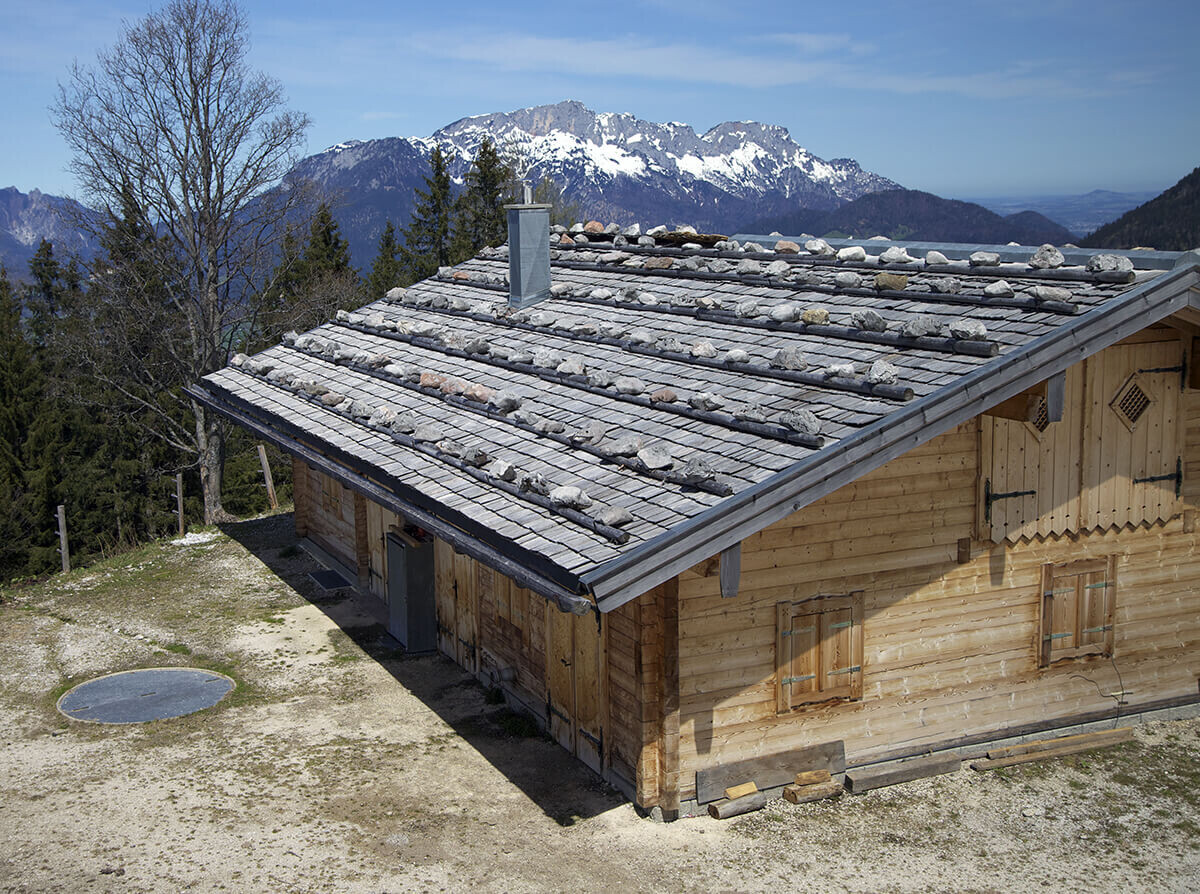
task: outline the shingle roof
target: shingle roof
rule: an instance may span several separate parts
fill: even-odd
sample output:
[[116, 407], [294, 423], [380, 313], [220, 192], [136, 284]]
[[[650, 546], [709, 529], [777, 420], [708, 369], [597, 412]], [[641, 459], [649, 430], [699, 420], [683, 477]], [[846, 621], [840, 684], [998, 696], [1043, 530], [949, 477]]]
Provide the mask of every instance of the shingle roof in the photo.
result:
[[774, 251], [723, 240], [708, 248], [668, 244], [702, 237], [668, 235], [653, 245], [594, 245], [611, 234], [553, 247], [551, 299], [520, 311], [508, 308], [507, 249], [489, 249], [459, 266], [359, 310], [205, 377], [196, 394], [222, 411], [279, 433], [285, 448], [297, 442], [437, 516], [471, 520], [473, 536], [540, 568], [570, 591], [699, 518], [712, 516], [739, 494], [759, 491], [799, 463], [811, 465], [861, 434], [883, 428], [905, 407], [924, 403], [975, 372], [999, 367], [1028, 346], [1166, 274], [1132, 270], [1125, 260], [1092, 261], [1088, 266], [1033, 267], [1027, 261], [908, 259], [894, 249], [880, 256], [872, 242], [839, 257], [817, 239], [808, 251], [781, 242]]

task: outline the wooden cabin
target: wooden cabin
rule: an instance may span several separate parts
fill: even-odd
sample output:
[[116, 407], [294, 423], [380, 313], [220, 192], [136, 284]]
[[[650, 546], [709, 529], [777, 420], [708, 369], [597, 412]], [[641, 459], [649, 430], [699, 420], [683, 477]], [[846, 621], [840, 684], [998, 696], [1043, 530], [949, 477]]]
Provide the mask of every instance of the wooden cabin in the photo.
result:
[[1189, 255], [941, 245], [919, 260], [903, 246], [734, 242], [660, 231], [653, 244], [553, 244], [539, 294], [528, 295], [527, 251], [490, 250], [457, 267], [203, 379], [193, 394], [294, 456], [296, 530], [377, 601], [382, 618], [410, 649], [438, 649], [540, 720], [554, 739], [644, 808], [660, 807], [668, 817], [710, 797], [700, 780], [726, 766], [837, 743], [850, 767], [1200, 700], [1200, 550], [1194, 522], [1200, 495], [1200, 392], [1193, 341], [1200, 328], [1200, 257]]

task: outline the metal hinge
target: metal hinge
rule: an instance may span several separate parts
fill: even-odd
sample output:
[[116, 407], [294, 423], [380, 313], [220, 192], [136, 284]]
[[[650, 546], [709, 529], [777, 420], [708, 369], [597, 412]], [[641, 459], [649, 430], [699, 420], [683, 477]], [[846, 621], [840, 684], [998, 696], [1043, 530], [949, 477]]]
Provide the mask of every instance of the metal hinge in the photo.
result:
[[559, 717], [563, 722], [570, 723], [570, 717], [555, 707], [548, 698], [546, 702], [547, 721], [551, 715]]
[[991, 489], [991, 483], [989, 478], [985, 482], [985, 492], [984, 496], [985, 508], [985, 521], [990, 524], [992, 515], [992, 504], [997, 501], [1007, 499], [1036, 495], [1036, 490], [1017, 491], [1001, 493], [993, 493]]
[[1042, 640], [1048, 641], [1070, 637], [1073, 635], [1070, 631], [1065, 633], [1049, 634], [1044, 635]]
[[807, 633], [811, 633], [815, 631], [815, 626], [807, 626], [809, 627], [798, 628], [794, 628], [782, 631], [781, 635], [785, 637]]
[[1180, 389], [1185, 391], [1187, 380], [1187, 360], [1186, 354], [1181, 358], [1181, 362], [1178, 366], [1151, 368], [1144, 368], [1136, 370], [1138, 374], [1150, 374], [1176, 372], [1180, 374]]
[[1089, 634], [1109, 631], [1112, 629], [1112, 625], [1106, 625], [1098, 627], [1086, 629], [1080, 631], [1084, 634]]
[[826, 675], [837, 675], [849, 673], [853, 673], [861, 671], [861, 666], [854, 666], [850, 667], [828, 671]]
[[1175, 481], [1175, 495], [1177, 499], [1181, 497], [1183, 475], [1182, 460], [1181, 456], [1177, 458], [1176, 471], [1172, 474], [1170, 474], [1133, 479], [1133, 483], [1137, 484], [1146, 483], [1151, 483], [1161, 481]]
[[782, 685], [789, 685], [795, 683], [804, 682], [810, 680], [815, 679], [816, 674], [808, 674], [810, 675], [787, 677], [782, 680]]
[[596, 736], [581, 727], [578, 730], [579, 734], [589, 741], [596, 749], [599, 755], [603, 756], [603, 740], [602, 733], [600, 736]]

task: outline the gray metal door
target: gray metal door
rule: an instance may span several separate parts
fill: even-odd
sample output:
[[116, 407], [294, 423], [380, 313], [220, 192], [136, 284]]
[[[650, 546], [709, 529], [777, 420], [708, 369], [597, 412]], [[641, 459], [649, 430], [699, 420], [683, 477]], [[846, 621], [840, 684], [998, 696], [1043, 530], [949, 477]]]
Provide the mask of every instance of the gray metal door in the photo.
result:
[[410, 652], [434, 651], [437, 647], [437, 623], [434, 590], [433, 542], [416, 539], [390, 532], [387, 537], [387, 587], [389, 610], [388, 631]]

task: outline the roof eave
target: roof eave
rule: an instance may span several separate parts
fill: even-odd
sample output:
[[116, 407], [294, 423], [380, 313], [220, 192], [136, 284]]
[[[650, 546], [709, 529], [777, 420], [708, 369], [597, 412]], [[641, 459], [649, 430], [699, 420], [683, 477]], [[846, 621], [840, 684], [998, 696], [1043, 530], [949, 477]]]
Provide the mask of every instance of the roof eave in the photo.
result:
[[451, 545], [457, 550], [505, 575], [521, 586], [535, 592], [554, 603], [563, 611], [575, 614], [585, 614], [595, 609], [595, 604], [580, 594], [583, 588], [577, 577], [564, 569], [557, 569], [553, 577], [532, 568], [512, 555], [513, 550], [472, 535], [452, 520], [403, 498], [391, 490], [355, 472], [295, 437], [235, 406], [197, 383], [184, 389], [186, 394], [287, 453], [320, 470], [351, 490], [392, 511]]
[[1011, 353], [999, 357], [952, 384], [892, 414], [678, 526], [581, 575], [581, 582], [593, 593], [601, 612], [611, 611], [683, 571], [798, 510], [1012, 396], [1189, 305], [1200, 309], [1200, 261], [1186, 256], [1178, 266]]

